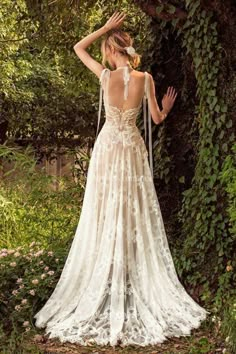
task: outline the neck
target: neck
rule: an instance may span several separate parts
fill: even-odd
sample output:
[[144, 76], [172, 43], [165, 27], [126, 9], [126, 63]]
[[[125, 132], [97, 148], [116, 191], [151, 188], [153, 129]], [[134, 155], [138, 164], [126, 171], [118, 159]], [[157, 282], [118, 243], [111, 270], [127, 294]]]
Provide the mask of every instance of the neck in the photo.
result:
[[120, 63], [118, 64], [117, 62], [116, 67], [116, 69], [121, 68], [122, 68], [126, 67], [131, 68], [131, 66], [129, 62], [124, 62], [126, 63]]

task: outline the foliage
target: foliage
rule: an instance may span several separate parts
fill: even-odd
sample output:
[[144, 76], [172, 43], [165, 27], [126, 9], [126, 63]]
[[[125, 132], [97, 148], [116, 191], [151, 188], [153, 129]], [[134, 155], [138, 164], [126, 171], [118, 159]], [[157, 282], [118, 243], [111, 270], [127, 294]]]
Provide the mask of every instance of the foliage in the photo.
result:
[[[2, 141], [8, 140], [27, 145], [28, 143], [37, 148], [38, 152], [44, 154], [47, 145], [47, 154], [51, 155], [58, 146], [74, 147], [80, 145], [90, 144], [94, 137], [98, 106], [98, 78], [90, 71], [86, 69], [73, 50], [73, 45], [87, 33], [96, 29], [103, 24], [113, 9], [113, 4], [108, 4], [104, 1], [98, 2], [91, 1], [90, 3], [72, 1], [69, 5], [66, 1], [40, 2], [17, 0], [18, 6], [14, 6], [10, 0], [5, 0], [1, 5], [0, 40], [4, 48], [1, 60], [4, 69], [0, 85], [0, 105], [4, 114], [1, 119], [5, 133]], [[129, 30], [136, 33], [138, 51], [142, 53], [142, 45], [145, 34], [146, 22], [146, 16], [135, 6], [124, 2], [123, 7], [127, 9], [131, 17], [127, 21]], [[101, 61], [100, 46], [90, 46], [89, 51], [94, 58]], [[134, 21], [133, 13], [138, 20]], [[11, 31], [5, 29], [9, 27]]]
[[[221, 295], [223, 291], [233, 291], [233, 285], [234, 277], [233, 272], [226, 273], [226, 266], [234, 259], [233, 255], [235, 248], [232, 237], [229, 233], [229, 214], [222, 208], [227, 199], [226, 191], [221, 187], [220, 172], [224, 161], [235, 137], [232, 127], [232, 120], [229, 116], [226, 122], [227, 105], [221, 93], [218, 89], [218, 85], [221, 53], [222, 47], [218, 42], [217, 24], [214, 20], [213, 13], [202, 8], [201, 1], [186, 0], [186, 7], [188, 11], [186, 22], [176, 33], [183, 36], [182, 46], [187, 49], [185, 54], [190, 54], [193, 62], [197, 84], [197, 89], [196, 93], [199, 100], [196, 110], [199, 129], [199, 137], [196, 147], [196, 160], [195, 173], [192, 179], [191, 187], [183, 192], [183, 200], [182, 207], [179, 213], [179, 220], [182, 225], [182, 231], [183, 247], [180, 258], [179, 271], [193, 285], [204, 283], [204, 300], [210, 300], [215, 293], [215, 301], [220, 307], [224, 301]], [[208, 265], [207, 279], [201, 275], [207, 263]]]
[[228, 204], [226, 210], [228, 213], [230, 221], [229, 227], [229, 231], [231, 234], [233, 238], [235, 238], [236, 232], [236, 177], [236, 142], [232, 147], [232, 153], [227, 156], [226, 157], [224, 161], [222, 166], [222, 170], [220, 173], [220, 178], [228, 196]]
[[37, 311], [49, 297], [55, 287], [56, 283], [61, 272], [61, 269], [65, 262], [66, 254], [68, 252], [66, 248], [57, 249], [53, 251], [40, 247], [38, 242], [33, 242], [27, 247], [18, 247], [15, 249], [2, 249], [0, 252], [0, 292], [1, 303], [0, 308], [0, 318], [2, 325], [2, 333], [10, 332], [12, 336], [15, 329], [20, 334], [34, 330], [34, 321], [33, 316]]
[[228, 300], [224, 309], [223, 312], [223, 320], [221, 328], [221, 332], [225, 339], [227, 349], [228, 349], [230, 353], [235, 353], [236, 351], [236, 297], [229, 299]]
[[[0, 227], [0, 247], [16, 247], [22, 245], [27, 245], [33, 241], [39, 241], [46, 246], [52, 244], [65, 244], [69, 242], [74, 233], [75, 228], [78, 221], [83, 195], [84, 187], [84, 177], [80, 177], [77, 183], [65, 177], [57, 178], [47, 175], [44, 168], [37, 170], [36, 160], [33, 155], [33, 150], [30, 146], [26, 149], [2, 145], [0, 148], [0, 156], [2, 160], [11, 162], [12, 168], [3, 175], [3, 179], [0, 182], [0, 210], [1, 214]], [[51, 187], [57, 183], [60, 188], [56, 191]]]

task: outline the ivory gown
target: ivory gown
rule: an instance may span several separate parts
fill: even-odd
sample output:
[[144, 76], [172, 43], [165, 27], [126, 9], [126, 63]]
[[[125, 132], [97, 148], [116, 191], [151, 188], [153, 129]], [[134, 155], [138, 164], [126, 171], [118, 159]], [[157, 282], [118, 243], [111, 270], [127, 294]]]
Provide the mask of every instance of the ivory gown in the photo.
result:
[[196, 303], [181, 284], [177, 275], [169, 248], [159, 204], [153, 181], [151, 126], [150, 110], [148, 105], [149, 149], [149, 158], [145, 143], [136, 125], [136, 119], [143, 102], [144, 114], [145, 137], [146, 141], [146, 101], [149, 97], [149, 77], [146, 71], [143, 76], [144, 94], [138, 107], [131, 108], [128, 92], [129, 85], [134, 89], [137, 78], [131, 76], [127, 66], [117, 68], [124, 70], [117, 87], [122, 87], [122, 78], [124, 79], [123, 90], [119, 95], [113, 93], [113, 99], [126, 101], [128, 108], [124, 110], [115, 105], [110, 104], [109, 83], [111, 76], [111, 71], [105, 67], [100, 78], [100, 95], [97, 134], [99, 127], [103, 97], [105, 108], [105, 122], [96, 139], [90, 161], [83, 203], [79, 221], [71, 247], [59, 280], [52, 294], [40, 311], [34, 315], [36, 328], [44, 328], [50, 339], [58, 337], [61, 342], [71, 342], [86, 345], [91, 341], [101, 345], [133, 344], [144, 346], [163, 342], [172, 336], [176, 337], [190, 335], [191, 329], [199, 327], [209, 312]]

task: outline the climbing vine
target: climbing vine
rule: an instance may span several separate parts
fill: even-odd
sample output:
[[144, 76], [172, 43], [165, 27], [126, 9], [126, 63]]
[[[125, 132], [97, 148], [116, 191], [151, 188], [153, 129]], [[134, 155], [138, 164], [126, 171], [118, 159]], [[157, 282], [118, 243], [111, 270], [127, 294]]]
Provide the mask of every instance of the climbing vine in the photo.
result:
[[[197, 96], [199, 103], [196, 110], [199, 129], [199, 139], [196, 147], [197, 157], [194, 176], [191, 187], [183, 192], [183, 204], [178, 216], [182, 224], [182, 233], [185, 238], [179, 265], [179, 271], [184, 274], [193, 285], [204, 283], [204, 300], [212, 298], [210, 287], [216, 291], [215, 301], [219, 306], [224, 299], [220, 295], [223, 285], [231, 286], [233, 281], [233, 271], [227, 275], [227, 284], [224, 284], [225, 273], [228, 265], [232, 261], [233, 251], [233, 236], [228, 232], [229, 220], [228, 213], [223, 209], [226, 193], [221, 183], [220, 174], [223, 162], [235, 138], [232, 128], [232, 119], [227, 116], [228, 107], [218, 90], [222, 49], [221, 45], [218, 41], [217, 24], [214, 20], [213, 12], [203, 9], [200, 1], [186, 0], [185, 4], [188, 11], [185, 24], [176, 33], [183, 36], [182, 46], [186, 49], [186, 53], [191, 55], [194, 67], [197, 84]], [[202, 276], [201, 271], [207, 264], [208, 274], [208, 281]]]

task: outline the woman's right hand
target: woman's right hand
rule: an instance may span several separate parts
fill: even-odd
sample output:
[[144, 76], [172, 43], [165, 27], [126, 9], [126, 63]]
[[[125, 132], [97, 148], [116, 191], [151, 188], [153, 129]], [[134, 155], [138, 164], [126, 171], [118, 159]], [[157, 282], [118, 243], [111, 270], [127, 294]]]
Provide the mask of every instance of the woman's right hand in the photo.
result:
[[167, 90], [167, 93], [163, 96], [162, 103], [163, 110], [168, 113], [172, 108], [174, 104], [175, 100], [177, 96], [177, 93], [174, 88], [169, 86]]
[[116, 29], [114, 28], [119, 28], [122, 24], [126, 15], [126, 14], [121, 12], [115, 11], [111, 17], [109, 18], [104, 26], [107, 30]]

